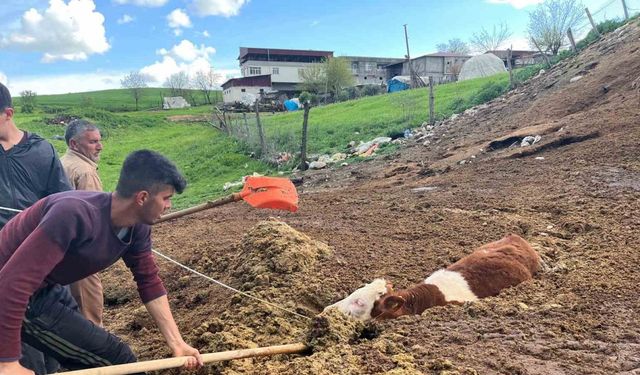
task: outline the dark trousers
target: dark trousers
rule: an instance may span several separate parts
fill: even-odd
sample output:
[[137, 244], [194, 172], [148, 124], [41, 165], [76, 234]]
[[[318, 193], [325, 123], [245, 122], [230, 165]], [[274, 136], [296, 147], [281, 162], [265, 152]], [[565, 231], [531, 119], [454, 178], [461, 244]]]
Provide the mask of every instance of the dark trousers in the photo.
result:
[[129, 346], [113, 335], [83, 317], [78, 311], [78, 307], [68, 289], [59, 285], [52, 285], [37, 291], [31, 298], [23, 321], [22, 332], [22, 341], [43, 353], [54, 358], [66, 369], [73, 370], [129, 363], [138, 361]]

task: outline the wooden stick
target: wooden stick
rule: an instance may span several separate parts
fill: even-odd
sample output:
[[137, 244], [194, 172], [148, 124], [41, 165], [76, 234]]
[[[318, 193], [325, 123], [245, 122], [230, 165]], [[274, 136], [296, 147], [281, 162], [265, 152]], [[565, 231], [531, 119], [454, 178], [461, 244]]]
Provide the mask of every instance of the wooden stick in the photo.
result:
[[[171, 358], [139, 362], [133, 363], [66, 372], [56, 374], [75, 375], [122, 375], [173, 368], [182, 367], [188, 359], [193, 357], [186, 356]], [[233, 350], [229, 351], [205, 354], [202, 355], [204, 363], [216, 362], [260, 356], [267, 356], [281, 354], [291, 354], [303, 352], [309, 348], [303, 343], [290, 344], [249, 349]]]
[[180, 217], [205, 210], [211, 208], [215, 207], [229, 203], [238, 201], [242, 199], [239, 193], [235, 193], [230, 195], [229, 195], [213, 201], [209, 201], [199, 205], [189, 208], [161, 216], [161, 217], [153, 223], [156, 224], [172, 219]]

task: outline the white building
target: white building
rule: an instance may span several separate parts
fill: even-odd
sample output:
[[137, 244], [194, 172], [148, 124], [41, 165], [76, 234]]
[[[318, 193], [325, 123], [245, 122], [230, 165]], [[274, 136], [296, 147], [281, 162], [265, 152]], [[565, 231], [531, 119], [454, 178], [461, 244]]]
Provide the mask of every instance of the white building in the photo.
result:
[[273, 90], [288, 92], [298, 90], [297, 85], [302, 82], [301, 73], [304, 69], [314, 64], [321, 63], [325, 59], [333, 57], [333, 51], [299, 50], [260, 48], [253, 48], [241, 47], [238, 59], [240, 64], [242, 77], [247, 77], [263, 75], [271, 75], [271, 82]]
[[263, 93], [266, 92], [271, 91], [272, 82], [271, 81], [271, 75], [268, 74], [262, 75], [230, 79], [222, 84], [223, 94], [223, 103], [229, 103], [240, 102], [246, 104], [250, 104]]

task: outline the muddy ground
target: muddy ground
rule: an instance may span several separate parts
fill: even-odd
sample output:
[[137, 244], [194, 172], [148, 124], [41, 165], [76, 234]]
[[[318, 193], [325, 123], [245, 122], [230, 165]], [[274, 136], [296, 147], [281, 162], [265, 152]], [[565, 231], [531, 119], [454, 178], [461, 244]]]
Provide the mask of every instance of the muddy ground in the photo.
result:
[[[306, 173], [300, 195], [300, 209], [296, 214], [252, 209], [244, 204], [231, 205], [159, 225], [154, 231], [156, 248], [203, 273], [312, 319], [326, 306], [377, 277], [386, 277], [398, 287], [408, 286], [471, 252], [476, 247], [514, 232], [524, 237], [540, 252], [548, 267], [536, 279], [474, 304], [433, 308], [423, 314], [364, 326], [333, 315], [311, 321], [234, 294], [165, 261], [159, 260], [176, 318], [186, 340], [206, 352], [300, 342], [312, 343], [315, 350], [306, 354], [242, 360], [206, 366], [201, 374], [640, 374], [640, 250], [638, 244], [640, 229], [640, 52], [640, 27], [637, 22], [610, 34], [577, 57], [570, 58], [502, 98], [436, 126], [431, 137], [410, 141], [396, 153], [340, 168]], [[141, 307], [127, 271], [120, 265], [104, 273], [108, 328], [130, 342], [142, 360], [170, 355]], [[542, 140], [530, 147], [508, 147], [527, 135], [540, 135]]]

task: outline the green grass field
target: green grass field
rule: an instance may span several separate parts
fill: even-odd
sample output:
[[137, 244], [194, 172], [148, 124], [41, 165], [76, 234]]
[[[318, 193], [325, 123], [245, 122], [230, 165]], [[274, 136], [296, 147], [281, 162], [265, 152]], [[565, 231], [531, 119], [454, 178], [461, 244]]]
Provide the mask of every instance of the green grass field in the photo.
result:
[[[37, 113], [30, 114], [16, 113], [16, 123], [20, 128], [35, 132], [48, 139], [62, 155], [66, 148], [64, 141], [53, 138], [64, 134], [64, 125], [56, 124], [50, 125], [46, 122], [61, 113], [44, 113], [41, 106], [60, 107], [63, 113], [90, 119], [103, 128], [104, 147], [99, 170], [105, 189], [110, 191], [114, 189], [122, 162], [128, 153], [143, 148], [159, 151], [174, 161], [183, 172], [189, 182], [187, 190], [173, 201], [176, 208], [184, 208], [224, 194], [223, 183], [235, 181], [254, 172], [273, 175], [278, 172], [266, 163], [249, 157], [251, 149], [246, 143], [227, 136], [206, 123], [170, 122], [168, 117], [178, 115], [210, 115], [210, 105], [177, 110], [163, 111], [155, 110], [122, 112], [121, 108], [131, 109], [132, 101], [126, 90], [109, 90], [92, 93], [45, 96], [38, 97]], [[365, 98], [313, 108], [310, 115], [309, 136], [309, 153], [328, 153], [344, 151], [348, 141], [366, 141], [417, 126], [428, 119], [428, 89], [418, 89]], [[485, 91], [488, 84], [507, 85], [508, 75], [502, 74], [497, 76], [438, 86], [435, 89], [437, 118], [445, 118], [453, 113], [452, 105], [461, 110], [460, 103], [470, 106], [476, 96]], [[302, 121], [302, 111], [290, 113], [262, 114], [262, 118], [268, 142], [275, 148], [271, 151], [287, 150], [298, 151]], [[148, 98], [145, 105], [153, 107], [154, 94], [159, 99], [159, 89], [148, 89]], [[90, 95], [109, 105], [103, 106], [84, 100]]]
[[[123, 112], [135, 110], [135, 102], [129, 91], [125, 89], [113, 89], [93, 92], [73, 93], [61, 95], [47, 95], [37, 96], [36, 102], [38, 107], [47, 109], [51, 111], [80, 107], [93, 107], [111, 111]], [[166, 88], [144, 88], [139, 103], [139, 110], [158, 109], [162, 108], [162, 96], [170, 96], [170, 90]], [[187, 90], [192, 93], [197, 106], [206, 104], [203, 94], [197, 90]], [[220, 91], [215, 91], [211, 93], [211, 101], [217, 102], [222, 100], [222, 96]], [[20, 98], [14, 98], [18, 111], [20, 107]]]

